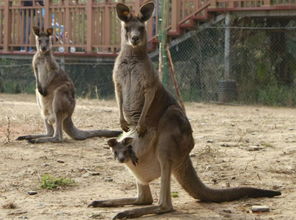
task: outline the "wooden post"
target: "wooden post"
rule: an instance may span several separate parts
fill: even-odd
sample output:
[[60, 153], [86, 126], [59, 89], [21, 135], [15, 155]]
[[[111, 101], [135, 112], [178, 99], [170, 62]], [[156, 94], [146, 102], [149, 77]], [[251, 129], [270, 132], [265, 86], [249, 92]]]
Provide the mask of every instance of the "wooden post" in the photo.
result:
[[270, 7], [271, 5], [271, 0], [264, 0], [264, 7]]
[[44, 17], [44, 30], [45, 30], [51, 26], [51, 18], [50, 14], [51, 16], [50, 9], [50, 0], [45, 0], [44, 3], [45, 14]]
[[[68, 32], [68, 38], [70, 39], [74, 39], [73, 34], [71, 29], [70, 20], [71, 22], [70, 12], [69, 1], [67, 0], [65, 1], [64, 2], [65, 18], [65, 22], [64, 31], [67, 32]], [[69, 52], [69, 42], [66, 42], [66, 45], [64, 45], [65, 52]]]
[[93, 33], [92, 29], [93, 31], [93, 16], [92, 14], [93, 10], [92, 5], [93, 7], [93, 0], [88, 0], [86, 9], [87, 17], [87, 45], [86, 49], [88, 53], [91, 53], [92, 51], [92, 45]]
[[229, 2], [228, 8], [232, 8], [230, 9], [234, 8], [234, 2], [235, 1], [231, 0]]
[[230, 24], [231, 22], [230, 13], [227, 13], [225, 19], [225, 46], [224, 63], [224, 79], [227, 80], [230, 78], [230, 42]]
[[108, 4], [108, 0], [107, 0], [105, 5], [104, 12], [104, 29], [103, 29], [105, 33], [104, 34], [104, 43], [103, 47], [111, 49], [110, 40], [110, 23], [111, 25], [110, 19], [111, 21], [110, 16], [110, 5]]
[[136, 15], [139, 11], [141, 6], [141, 1], [137, 0], [135, 1], [134, 2], [134, 6], [133, 10]]
[[4, 0], [4, 33], [3, 31], [4, 35], [4, 52], [8, 52], [10, 37], [11, 36], [10, 33], [10, 23], [9, 6], [9, 0]]
[[209, 8], [217, 8], [216, 0], [210, 0], [210, 4]]
[[[180, 0], [172, 0], [171, 8], [172, 6], [171, 15], [171, 28], [172, 26], [171, 31], [174, 32], [178, 32], [179, 30], [179, 23], [178, 23], [180, 19], [181, 2]], [[165, 19], [167, 18], [162, 18], [164, 23], [164, 19]]]

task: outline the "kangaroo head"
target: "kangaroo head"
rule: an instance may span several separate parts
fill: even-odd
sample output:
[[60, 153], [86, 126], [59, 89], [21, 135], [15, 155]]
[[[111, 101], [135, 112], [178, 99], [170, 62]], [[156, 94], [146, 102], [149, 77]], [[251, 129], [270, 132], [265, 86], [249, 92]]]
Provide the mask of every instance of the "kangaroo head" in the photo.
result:
[[49, 28], [45, 31], [47, 32], [41, 31], [39, 27], [33, 27], [33, 32], [35, 36], [36, 42], [36, 48], [38, 52], [45, 53], [51, 50], [52, 48], [52, 42], [51, 38], [53, 33], [53, 28]]
[[107, 142], [111, 149], [114, 155], [114, 159], [121, 163], [126, 163], [131, 160], [135, 167], [138, 162], [138, 159], [135, 154], [131, 145], [133, 138], [128, 137], [119, 142], [115, 139], [114, 138], [109, 140]]
[[142, 6], [137, 16], [133, 15], [130, 11], [130, 9], [125, 5], [121, 3], [118, 3], [116, 7], [118, 17], [122, 22], [122, 31], [125, 38], [125, 42], [129, 45], [135, 48], [136, 47], [146, 45], [146, 35], [145, 22], [151, 18], [154, 8], [154, 3], [150, 2]]

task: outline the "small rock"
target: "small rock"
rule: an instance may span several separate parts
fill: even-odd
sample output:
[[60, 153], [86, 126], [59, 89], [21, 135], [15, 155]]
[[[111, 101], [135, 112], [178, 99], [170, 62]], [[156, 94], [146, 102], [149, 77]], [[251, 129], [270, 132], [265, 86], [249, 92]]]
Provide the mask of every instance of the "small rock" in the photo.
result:
[[224, 147], [232, 147], [228, 144], [222, 144], [219, 146]]
[[264, 149], [262, 147], [258, 146], [251, 146], [246, 150], [251, 151], [258, 151]]
[[58, 163], [66, 163], [62, 160], [57, 160]]
[[269, 212], [270, 210], [271, 209], [267, 206], [263, 206], [255, 205], [251, 207], [252, 212]]
[[89, 174], [93, 176], [98, 176], [102, 174], [98, 172], [93, 172]]
[[84, 177], [89, 177], [90, 175], [90, 173], [85, 173], [81, 176]]
[[105, 182], [113, 182], [113, 179], [111, 178], [107, 178], [106, 177]]
[[35, 195], [39, 192], [35, 191], [28, 191], [27, 193], [30, 195]]
[[207, 143], [214, 143], [214, 141], [212, 140], [207, 140]]
[[195, 154], [191, 154], [190, 157], [192, 158], [197, 156]]
[[231, 214], [229, 213], [232, 213], [232, 211], [228, 209], [224, 209], [223, 212]]
[[101, 214], [93, 214], [88, 218], [97, 219], [102, 219], [103, 218]]

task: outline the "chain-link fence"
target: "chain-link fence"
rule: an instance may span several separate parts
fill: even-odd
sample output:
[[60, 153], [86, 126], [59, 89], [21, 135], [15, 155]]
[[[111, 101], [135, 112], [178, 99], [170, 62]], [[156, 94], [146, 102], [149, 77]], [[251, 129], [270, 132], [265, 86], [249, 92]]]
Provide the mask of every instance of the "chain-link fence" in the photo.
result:
[[[244, 103], [295, 106], [296, 102], [296, 91], [295, 87], [296, 67], [296, 21], [290, 19], [286, 20], [250, 19], [233, 18], [230, 30], [230, 54], [229, 59], [225, 59], [225, 31], [224, 22], [209, 26], [202, 26], [183, 35], [176, 40], [171, 42], [170, 50], [176, 71], [176, 76], [182, 96], [185, 101], [200, 101], [204, 102], [219, 101], [220, 93], [230, 90], [236, 93], [236, 102]], [[58, 58], [60, 63], [64, 63], [65, 68], [75, 83], [77, 95], [83, 97], [106, 98], [114, 98], [114, 92], [112, 77], [113, 61], [79, 60], [70, 60]], [[0, 92], [10, 92], [14, 93], [34, 91], [35, 81], [31, 66], [31, 60], [0, 59]], [[229, 62], [230, 70], [229, 77], [225, 76], [225, 62]], [[157, 69], [158, 55], [154, 51], [155, 55], [151, 56]], [[169, 80], [167, 87], [174, 93], [173, 83]], [[231, 87], [231, 84], [224, 83], [233, 79], [236, 83], [236, 87]]]
[[[113, 59], [98, 61], [93, 60], [93, 61], [83, 59], [81, 60], [70, 60], [58, 57], [57, 60], [59, 64], [63, 67], [70, 76], [74, 83], [76, 88], [76, 93], [79, 97], [108, 99], [114, 97], [114, 91], [112, 79]], [[0, 60], [0, 92], [13, 93], [34, 93], [35, 89], [35, 80], [30, 59], [4, 59]]]
[[[295, 87], [296, 65], [296, 33], [295, 20], [287, 20], [249, 19], [233, 18], [229, 39], [230, 47], [229, 60], [226, 56], [225, 45], [225, 33], [226, 29], [223, 22], [212, 26], [202, 27], [195, 31], [188, 33], [184, 40], [177, 39], [173, 44], [170, 50], [175, 66], [178, 81], [182, 96], [185, 101], [219, 101], [219, 94], [231, 89], [235, 93], [236, 99], [235, 100], [241, 103], [256, 103], [274, 105], [296, 105], [296, 91]], [[229, 76], [225, 75], [225, 65], [228, 61], [230, 71]], [[231, 82], [236, 81], [236, 85], [234, 88], [232, 83], [227, 84], [225, 81]], [[172, 81], [168, 86], [172, 92], [173, 90]], [[157, 61], [158, 57], [153, 57], [153, 60]]]

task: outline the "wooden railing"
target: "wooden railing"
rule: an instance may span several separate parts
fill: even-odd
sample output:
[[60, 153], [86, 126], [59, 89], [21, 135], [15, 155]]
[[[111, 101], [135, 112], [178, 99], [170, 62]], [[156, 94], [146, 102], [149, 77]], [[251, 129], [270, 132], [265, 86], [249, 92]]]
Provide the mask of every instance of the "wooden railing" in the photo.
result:
[[240, 10], [247, 9], [264, 9], [264, 8], [276, 10], [276, 6], [277, 7], [285, 9], [293, 8], [295, 9], [296, 4], [296, 0], [210, 0], [211, 8], [233, 9], [242, 9]]
[[[137, 11], [143, 3], [151, 0], [45, 0], [41, 1], [35, 0], [0, 0], [0, 53], [6, 53], [19, 52], [24, 50], [28, 51], [35, 46], [35, 40], [31, 30], [34, 25], [42, 28], [46, 28], [52, 26], [54, 29], [54, 46], [62, 53], [91, 54], [114, 54], [120, 49], [120, 23], [116, 16], [116, 11], [115, 9], [117, 2], [122, 2], [128, 5], [132, 10]], [[171, 3], [167, 19], [169, 33], [181, 34], [180, 29], [182, 25], [192, 21], [192, 16], [196, 19], [208, 16], [208, 9], [214, 10], [225, 9], [233, 10], [242, 9], [276, 9], [279, 7], [292, 8], [296, 9], [296, 0], [170, 0]], [[157, 38], [159, 9], [156, 7], [153, 17], [147, 24], [148, 30], [148, 37], [150, 41]], [[23, 6], [29, 2], [33, 2], [32, 6]], [[40, 6], [40, 2], [45, 3]], [[156, 2], [162, 0], [154, 0]]]

